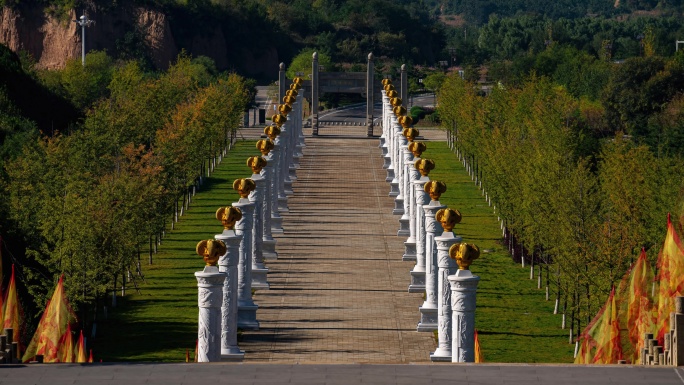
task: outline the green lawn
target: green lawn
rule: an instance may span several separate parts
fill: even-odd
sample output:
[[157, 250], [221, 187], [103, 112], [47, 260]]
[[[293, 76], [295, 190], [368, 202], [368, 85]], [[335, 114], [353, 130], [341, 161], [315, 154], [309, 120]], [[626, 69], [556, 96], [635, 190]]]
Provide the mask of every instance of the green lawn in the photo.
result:
[[[175, 230], [168, 232], [151, 266], [143, 266], [146, 282], [141, 285], [142, 294], [137, 294], [130, 286], [127, 297], [118, 299], [118, 308], [109, 310], [109, 319], [99, 321], [98, 335], [94, 345], [95, 357], [107, 361], [184, 361], [186, 350], [193, 354], [197, 327], [197, 287], [192, 273], [203, 268], [203, 260], [194, 253], [196, 242], [211, 238], [223, 229], [214, 216], [217, 208], [237, 200], [237, 195], [232, 188], [232, 180], [241, 177], [247, 177], [252, 173], [245, 164], [246, 158], [258, 154], [253, 141], [239, 142], [194, 198], [191, 208], [176, 225]], [[544, 291], [536, 289], [536, 282], [529, 280], [529, 271], [514, 263], [500, 244], [500, 232], [496, 217], [461, 165], [443, 142], [430, 142], [424, 156], [435, 160], [437, 167], [430, 175], [431, 179], [446, 181], [449, 190], [442, 196], [441, 202], [462, 212], [464, 221], [455, 228], [455, 233], [463, 237], [464, 241], [476, 243], [482, 250], [492, 250], [482, 254], [470, 269], [482, 278], [478, 292], [478, 305], [476, 319], [485, 360], [489, 362], [572, 362], [572, 346], [567, 343], [567, 330], [560, 330], [560, 315], [552, 315], [553, 303], [544, 301]]]
[[483, 254], [470, 266], [473, 273], [481, 277], [477, 295], [476, 324], [484, 357], [487, 362], [572, 362], [573, 345], [568, 344], [568, 330], [560, 330], [561, 315], [553, 315], [554, 301], [545, 301], [545, 291], [537, 289], [536, 280], [529, 280], [529, 269], [514, 263], [501, 243], [501, 232], [496, 216], [455, 155], [448, 148], [446, 142], [429, 142], [423, 157], [434, 160], [437, 166], [430, 174], [430, 179], [444, 181], [447, 185], [447, 191], [440, 199], [441, 203], [460, 211], [463, 217], [462, 222], [454, 228], [454, 233], [462, 237], [464, 242], [475, 243], [482, 250], [491, 250]]
[[107, 361], [184, 361], [187, 348], [193, 356], [197, 331], [197, 288], [193, 273], [203, 268], [204, 262], [195, 252], [196, 245], [200, 240], [209, 239], [223, 230], [221, 223], [215, 219], [215, 210], [238, 200], [238, 195], [232, 188], [233, 179], [251, 176], [251, 171], [245, 162], [249, 156], [260, 155], [253, 140], [239, 142], [210, 177], [206, 179], [202, 187], [193, 199], [191, 207], [163, 240], [158, 253], [153, 256], [153, 265], [143, 265], [146, 282], [141, 284], [141, 294], [137, 294], [131, 285], [125, 298], [118, 298], [118, 308], [109, 311], [109, 319], [100, 321], [94, 352], [97, 358]]

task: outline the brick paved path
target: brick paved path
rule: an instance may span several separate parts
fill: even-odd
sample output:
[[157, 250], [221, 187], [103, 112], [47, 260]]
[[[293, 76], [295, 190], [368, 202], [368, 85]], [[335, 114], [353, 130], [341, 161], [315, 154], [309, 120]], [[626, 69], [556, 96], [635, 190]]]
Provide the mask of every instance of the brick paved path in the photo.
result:
[[[436, 347], [432, 334], [415, 332], [419, 316], [418, 308], [423, 300], [419, 294], [409, 294], [407, 290], [412, 263], [401, 261], [404, 238], [397, 237], [398, 216], [392, 216], [393, 198], [388, 197], [389, 190], [377, 138], [365, 138], [365, 127], [332, 131], [327, 129], [317, 138], [307, 137], [297, 181], [292, 185], [295, 195], [289, 198], [290, 212], [283, 215], [285, 234], [277, 237], [278, 260], [268, 261], [270, 290], [256, 292], [255, 299], [259, 306], [258, 317], [261, 323], [261, 331], [245, 333], [239, 346], [246, 351], [245, 362], [289, 362], [387, 363], [429, 362], [429, 354]], [[330, 134], [352, 132], [356, 137], [346, 137]]]

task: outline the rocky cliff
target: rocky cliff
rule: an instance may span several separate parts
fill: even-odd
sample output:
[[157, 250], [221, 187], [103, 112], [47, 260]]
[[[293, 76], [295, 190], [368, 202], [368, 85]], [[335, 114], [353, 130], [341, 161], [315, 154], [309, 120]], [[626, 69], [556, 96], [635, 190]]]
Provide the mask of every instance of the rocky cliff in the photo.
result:
[[[158, 68], [165, 70], [183, 48], [193, 56], [203, 55], [213, 58], [219, 70], [234, 69], [247, 76], [260, 77], [275, 77], [277, 73], [279, 55], [275, 46], [254, 47], [250, 49], [238, 46], [225, 36], [220, 24], [213, 27], [189, 31], [181, 30], [182, 39], [174, 39], [173, 26], [168, 15], [157, 9], [130, 5], [118, 7], [101, 12], [95, 8], [88, 10], [88, 17], [96, 22], [86, 29], [86, 51], [95, 50], [105, 50], [113, 56], [117, 56], [117, 43], [123, 41], [127, 33], [133, 32], [142, 39], [147, 54]], [[23, 7], [13, 8], [3, 7], [0, 14], [0, 42], [16, 52], [23, 50], [29, 52], [37, 62], [38, 68], [49, 69], [62, 68], [68, 59], [81, 57], [81, 29], [74, 21], [77, 17], [76, 10], [71, 10], [68, 20], [60, 20], [45, 13], [41, 7]]]

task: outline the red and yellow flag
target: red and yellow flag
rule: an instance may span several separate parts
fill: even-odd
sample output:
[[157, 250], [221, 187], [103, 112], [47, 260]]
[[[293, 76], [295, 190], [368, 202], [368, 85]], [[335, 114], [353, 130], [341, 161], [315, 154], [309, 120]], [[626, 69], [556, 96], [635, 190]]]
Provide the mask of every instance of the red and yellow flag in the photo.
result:
[[88, 363], [93, 363], [94, 361], [93, 357], [93, 353], [92, 349], [90, 349], [89, 354]]
[[21, 309], [17, 293], [16, 286], [14, 265], [12, 265], [12, 273], [5, 299], [5, 308], [2, 326], [4, 328], [13, 328], [14, 337], [14, 341], [19, 342], [19, 348], [17, 354], [22, 350], [21, 341], [21, 327], [23, 324], [21, 318]]
[[83, 331], [81, 330], [77, 345], [77, 357], [76, 362], [79, 363], [85, 363], [87, 362], [85, 345], [85, 340], [83, 335]]
[[35, 333], [22, 359], [25, 363], [37, 355], [43, 354], [45, 363], [59, 362], [59, 340], [64, 334], [69, 324], [76, 319], [75, 315], [69, 305], [64, 291], [63, 280], [63, 276], [61, 276], [54, 292], [42, 316]]
[[658, 260], [658, 267], [659, 271], [657, 279], [659, 283], [658, 297], [657, 301], [657, 339], [662, 342], [664, 338], [664, 334], [669, 330], [669, 322], [670, 312], [674, 312], [674, 297], [684, 295], [684, 249], [672, 223], [668, 213], [667, 224], [667, 234], [661, 251]]
[[478, 335], [478, 333], [477, 329], [475, 329], [474, 334], [474, 341], [475, 359], [475, 363], [482, 363], [484, 362], [484, 358], [482, 353]]
[[66, 331], [62, 336], [59, 341], [58, 348], [58, 362], [69, 363], [74, 363], [74, 347], [71, 326], [67, 325]]
[[633, 363], [637, 362], [641, 350], [644, 346], [643, 335], [647, 332], [651, 332], [655, 323], [653, 311], [653, 306], [652, 287], [654, 280], [654, 275], [644, 249], [643, 248], [641, 254], [629, 272], [628, 285], [628, 289], [626, 323], [632, 350], [631, 358]]
[[580, 349], [574, 363], [581, 364], [587, 364], [591, 363], [600, 364], [615, 364], [618, 360], [622, 359], [622, 350], [620, 342], [620, 330], [615, 297], [615, 290], [614, 288], [603, 307], [585, 329], [580, 337]]

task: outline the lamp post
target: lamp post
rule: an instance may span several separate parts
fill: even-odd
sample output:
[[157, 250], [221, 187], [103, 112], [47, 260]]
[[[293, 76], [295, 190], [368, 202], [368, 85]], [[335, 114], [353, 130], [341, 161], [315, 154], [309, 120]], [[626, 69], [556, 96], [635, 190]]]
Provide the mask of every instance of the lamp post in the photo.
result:
[[92, 20], [87, 17], [87, 16], [84, 11], [84, 14], [77, 20], [72, 20], [82, 27], [82, 65], [85, 66], [85, 57], [86, 53], [85, 48], [85, 27], [86, 27], [96, 23]]

